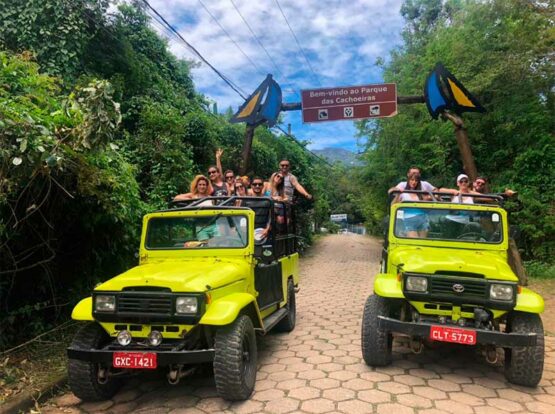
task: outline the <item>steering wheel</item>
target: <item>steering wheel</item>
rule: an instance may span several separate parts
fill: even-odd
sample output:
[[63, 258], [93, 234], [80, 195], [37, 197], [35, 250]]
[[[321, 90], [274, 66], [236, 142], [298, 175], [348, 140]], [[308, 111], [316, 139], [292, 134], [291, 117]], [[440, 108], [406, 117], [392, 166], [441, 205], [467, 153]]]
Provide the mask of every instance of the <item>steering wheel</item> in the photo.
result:
[[483, 239], [482, 234], [479, 232], [467, 232], [462, 234], [457, 237], [457, 240], [465, 240], [476, 241], [480, 241], [480, 239]]

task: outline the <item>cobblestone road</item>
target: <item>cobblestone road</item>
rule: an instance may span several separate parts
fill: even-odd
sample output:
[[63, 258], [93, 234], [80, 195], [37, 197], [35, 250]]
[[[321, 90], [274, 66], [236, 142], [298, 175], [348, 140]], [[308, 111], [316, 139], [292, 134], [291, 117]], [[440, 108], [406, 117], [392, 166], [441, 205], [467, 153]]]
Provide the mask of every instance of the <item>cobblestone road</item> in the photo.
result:
[[133, 380], [112, 400], [99, 403], [81, 403], [70, 393], [53, 400], [43, 407], [43, 413], [59, 412], [156, 413], [187, 414], [223, 412], [230, 413], [395, 413], [457, 413], [555, 413], [555, 338], [546, 338], [546, 365], [542, 381], [536, 390], [507, 384], [502, 373], [502, 361], [490, 366], [474, 348], [442, 346], [434, 350], [425, 349], [421, 355], [412, 354], [403, 342], [396, 341], [394, 345], [394, 363], [389, 367], [377, 369], [368, 368], [361, 358], [360, 325], [364, 301], [372, 289], [372, 275], [377, 271], [381, 245], [373, 239], [354, 235], [340, 235], [323, 238], [302, 262], [297, 322], [297, 328], [290, 334], [271, 334], [258, 340], [259, 368], [255, 392], [249, 401], [232, 404], [217, 397], [213, 379], [208, 371], [185, 379], [177, 386], [169, 386], [163, 379], [143, 377]]

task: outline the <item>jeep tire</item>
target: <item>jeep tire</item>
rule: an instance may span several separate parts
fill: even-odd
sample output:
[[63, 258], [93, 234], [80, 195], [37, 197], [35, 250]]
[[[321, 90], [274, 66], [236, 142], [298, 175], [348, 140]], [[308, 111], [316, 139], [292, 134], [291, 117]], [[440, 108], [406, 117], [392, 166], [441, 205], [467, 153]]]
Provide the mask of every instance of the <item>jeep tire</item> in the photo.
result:
[[286, 307], [287, 311], [287, 315], [280, 320], [276, 325], [275, 329], [280, 332], [290, 332], [294, 330], [296, 322], [296, 310], [295, 291], [295, 287], [292, 279], [289, 279], [287, 286], [287, 302]]
[[[106, 383], [99, 383], [98, 376], [99, 364], [75, 359], [69, 359], [68, 368], [68, 381], [71, 391], [79, 398], [84, 401], [97, 401], [110, 399], [119, 389], [121, 385], [121, 380], [111, 377], [107, 377]], [[71, 347], [86, 350], [97, 349], [107, 342], [111, 339], [101, 326], [96, 323], [89, 323], [78, 331], [72, 342]]]
[[216, 386], [219, 395], [226, 400], [234, 401], [247, 400], [253, 391], [256, 379], [257, 361], [257, 348], [255, 332], [250, 318], [246, 315], [241, 315], [231, 324], [223, 327], [216, 332], [215, 339], [215, 355], [213, 367]]
[[537, 337], [537, 341], [536, 345], [524, 347], [505, 348], [505, 376], [509, 382], [520, 385], [531, 387], [536, 387], [540, 381], [543, 373], [544, 359], [544, 332], [540, 315], [522, 312], [513, 312], [508, 316], [507, 323], [507, 332], [522, 333], [536, 333]]
[[389, 316], [389, 304], [387, 299], [376, 295], [370, 295], [367, 300], [364, 309], [362, 324], [362, 335], [361, 340], [363, 357], [367, 365], [372, 366], [385, 366], [390, 364], [392, 359], [392, 343], [393, 339], [392, 334], [378, 327], [378, 316]]

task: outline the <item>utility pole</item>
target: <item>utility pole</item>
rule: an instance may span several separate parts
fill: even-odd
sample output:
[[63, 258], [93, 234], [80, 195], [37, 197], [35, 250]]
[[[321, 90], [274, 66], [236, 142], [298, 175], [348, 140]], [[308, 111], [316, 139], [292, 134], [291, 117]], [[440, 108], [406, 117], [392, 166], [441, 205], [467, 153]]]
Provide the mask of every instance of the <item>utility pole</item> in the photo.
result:
[[241, 157], [242, 160], [239, 173], [243, 176], [247, 174], [249, 165], [249, 162], [252, 145], [255, 130], [256, 126], [247, 124], [245, 132], [245, 139]]
[[471, 183], [477, 178], [478, 174], [469, 142], [467, 131], [464, 125], [463, 119], [459, 116], [444, 110], [442, 117], [451, 121], [454, 126], [456, 139], [460, 151], [463, 164], [463, 168], [465, 172], [469, 177]]

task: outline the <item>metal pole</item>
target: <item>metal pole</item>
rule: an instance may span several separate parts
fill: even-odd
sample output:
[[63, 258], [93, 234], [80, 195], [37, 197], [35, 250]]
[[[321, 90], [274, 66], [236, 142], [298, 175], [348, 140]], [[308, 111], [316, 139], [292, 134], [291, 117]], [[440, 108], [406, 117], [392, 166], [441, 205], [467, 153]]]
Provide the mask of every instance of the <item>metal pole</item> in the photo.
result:
[[246, 125], [245, 136], [245, 140], [242, 152], [242, 160], [240, 170], [240, 175], [246, 175], [248, 170], [253, 138], [254, 134], [255, 126], [250, 125]]

